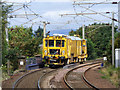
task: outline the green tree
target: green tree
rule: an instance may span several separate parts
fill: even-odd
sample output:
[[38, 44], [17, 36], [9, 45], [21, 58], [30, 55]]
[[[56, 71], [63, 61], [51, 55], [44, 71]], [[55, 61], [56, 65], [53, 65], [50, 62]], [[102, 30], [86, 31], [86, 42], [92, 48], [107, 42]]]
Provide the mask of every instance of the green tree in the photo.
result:
[[42, 44], [43, 34], [43, 29], [39, 26], [37, 30], [35, 32], [35, 37], [39, 40], [39, 44]]
[[69, 33], [70, 36], [74, 36], [74, 32], [75, 33], [72, 29]]
[[115, 48], [120, 48], [120, 33], [116, 33], [115, 38]]
[[[37, 30], [35, 32], [35, 34], [34, 34], [37, 40], [39, 45], [42, 44], [43, 40], [43, 29], [39, 26]], [[40, 48], [39, 53], [42, 54], [42, 48]]]
[[87, 57], [88, 60], [95, 59], [96, 58], [96, 54], [95, 50], [94, 46], [95, 48], [95, 44], [90, 40], [92, 39], [87, 39], [87, 49], [88, 59]]
[[2, 63], [5, 64], [6, 64], [7, 60], [6, 56], [8, 52], [7, 48], [8, 50], [8, 45], [6, 39], [6, 35], [5, 28], [7, 28], [6, 24], [8, 24], [7, 18], [8, 12], [9, 14], [12, 9], [12, 5], [8, 5], [4, 3], [0, 3], [2, 4]]
[[43, 37], [43, 29], [39, 26], [37, 30], [35, 32], [35, 36], [38, 37]]
[[9, 41], [10, 47], [11, 49], [16, 48], [18, 51], [19, 49], [19, 54], [27, 56], [33, 56], [39, 52], [39, 42], [35, 37], [33, 33], [32, 27], [29, 28], [25, 28], [21, 26], [21, 27], [16, 26], [15, 28], [9, 28]]
[[[108, 63], [111, 63], [112, 65], [112, 40], [110, 40], [109, 44], [107, 45], [108, 49], [107, 47], [107, 53]], [[120, 33], [116, 32], [118, 33], [115, 33], [115, 39], [114, 46], [115, 44], [115, 49], [118, 48], [120, 48]]]
[[32, 27], [28, 28], [24, 28], [23, 26], [15, 26], [17, 27], [12, 28], [14, 27], [9, 28], [9, 51], [7, 57], [11, 62], [11, 63], [13, 66], [13, 70], [17, 69], [18, 67], [18, 57], [22, 55], [31, 57], [32, 56], [33, 56], [40, 53], [40, 48], [39, 46], [40, 42], [36, 36], [35, 38], [35, 35], [33, 33]]
[[[105, 23], [101, 23], [103, 24], [99, 23], [99, 24], [95, 23], [88, 26], [85, 26], [85, 30], [86, 34], [85, 32], [85, 38], [88, 39], [92, 39], [90, 40], [94, 43], [94, 47], [96, 54], [97, 57], [103, 57], [103, 55], [105, 55], [107, 53], [108, 45], [112, 37], [112, 29], [111, 24]], [[79, 28], [79, 29], [75, 31], [72, 31], [68, 34], [70, 35], [79, 34], [82, 39], [82, 27]], [[116, 28], [115, 26], [115, 34], [116, 32], [117, 26]]]

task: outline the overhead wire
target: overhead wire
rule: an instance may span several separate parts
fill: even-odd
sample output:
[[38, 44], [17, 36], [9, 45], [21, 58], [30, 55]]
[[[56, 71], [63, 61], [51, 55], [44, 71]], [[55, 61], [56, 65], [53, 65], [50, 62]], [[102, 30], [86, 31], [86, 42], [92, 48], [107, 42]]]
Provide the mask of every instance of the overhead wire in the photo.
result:
[[[95, 21], [97, 21], [101, 23], [101, 21], [90, 17], [88, 16], [81, 15], [81, 16], [86, 17]], [[77, 14], [76, 9], [74, 9], [75, 13]], [[79, 15], [75, 15], [77, 16]], [[74, 8], [75, 8], [75, 7], [74, 6]]]
[[[35, 14], [33, 15], [36, 15], [37, 17], [38, 14], [34, 13], [30, 8], [28, 8], [28, 6], [31, 2], [32, 3], [33, 0], [31, 0], [31, 1], [27, 3], [23, 3], [22, 7], [19, 8], [15, 10], [10, 12], [9, 14], [13, 13], [21, 9], [25, 9], [24, 10], [26, 17], [29, 21], [26, 22], [21, 25], [26, 24], [32, 21], [33, 20], [34, 20], [37, 18], [29, 19], [28, 16], [26, 9], [27, 8], [28, 9], [33, 13]], [[40, 15], [40, 17], [41, 17], [41, 16]]]
[[[72, 18], [75, 20], [76, 24], [80, 25], [79, 24], [75, 19], [77, 19], [75, 18], [79, 16], [77, 14], [76, 16]], [[77, 13], [75, 6], [73, 4], [73, 8], [76, 15]], [[75, 4], [75, 1], [74, 2]]]
[[[31, 24], [33, 25], [37, 23], [38, 22], [32, 22], [32, 21], [38, 18], [38, 17], [45, 18], [46, 20], [46, 18], [41, 16], [37, 14], [31, 9], [28, 7], [28, 3], [29, 4], [33, 1], [29, 1], [31, 2], [25, 3], [22, 5], [23, 6], [11, 12], [10, 13], [10, 14], [20, 10], [20, 9], [24, 9], [24, 10], [26, 17], [29, 21], [26, 22], [22, 24], [22, 25], [30, 23], [31, 22], [33, 23]], [[30, 11], [36, 16], [38, 16], [32, 19], [29, 19], [28, 16], [28, 12], [27, 14], [26, 8], [30, 10], [28, 11]], [[15, 21], [15, 20], [14, 19], [14, 21]]]
[[[103, 22], [100, 20], [95, 19], [91, 17], [83, 15], [80, 16], [85, 17], [93, 20], [101, 23]], [[89, 8], [90, 8], [95, 5], [95, 4], [88, 7]], [[77, 13], [75, 8], [74, 11], [75, 9], [75, 13]], [[85, 10], [83, 11], [81, 12], [83, 12], [87, 11]], [[78, 16], [77, 14], [76, 16]], [[75, 3], [75, 2], [74, 1], [74, 3]], [[85, 21], [84, 20], [84, 22], [85, 22]]]
[[43, 18], [41, 17], [43, 16], [40, 16], [32, 10], [27, 6], [26, 7], [33, 13], [34, 13], [35, 16]]
[[[95, 4], [93, 4], [86, 9], [87, 10], [81, 11], [82, 14], [84, 12], [91, 8], [92, 6], [94, 6]], [[95, 31], [97, 29], [104, 26], [100, 26], [92, 30], [93, 31], [87, 32], [88, 33]], [[94, 19], [94, 21], [98, 21], [98, 22], [103, 23], [99, 20]], [[93, 18], [87, 16], [84, 16], [85, 17], [89, 18], [89, 19], [93, 19]], [[74, 9], [75, 13], [77, 14], [76, 9]], [[74, 8], [76, 7], [74, 6]], [[78, 16], [78, 15], [75, 15]], [[74, 2], [75, 3], [75, 2]], [[82, 15], [83, 16], [83, 15]]]
[[81, 7], [93, 12], [97, 13], [105, 17], [115, 21], [120, 22], [114, 18], [107, 16], [99, 12], [93, 10], [85, 7], [83, 6], [78, 5], [80, 6], [78, 7]]
[[[27, 4], [21, 3], [23, 5], [21, 7], [15, 10], [10, 12], [11, 13], [15, 12], [23, 8], [25, 7], [23, 6], [28, 6], [32, 1], [28, 2]], [[14, 4], [14, 3], [13, 2], [13, 4]]]
[[[103, 25], [101, 26], [100, 26], [96, 28], [91, 31], [87, 32], [87, 34], [92, 32], [96, 30], [101, 27], [107, 26], [109, 25]], [[110, 24], [109, 26], [111, 26]]]
[[[103, 1], [105, 2], [94, 3], [93, 2], [91, 6], [88, 6], [89, 9], [93, 7], [95, 5], [97, 5], [101, 3], [105, 3], [107, 1]], [[81, 13], [88, 11], [86, 10], [88, 9], [81, 11]], [[74, 3], [75, 5], [75, 2]]]
[[27, 24], [30, 22], [31, 22], [39, 17], [34, 17], [36, 18], [31, 19], [28, 21], [22, 24], [22, 25]]
[[25, 3], [23, 6], [25, 14], [27, 19], [29, 20], [25, 7]]
[[[28, 8], [33, 14], [34, 12], [35, 16], [39, 17], [39, 15], [35, 13], [32, 9], [27, 6], [24, 7]], [[82, 16], [85, 17], [86, 17], [95, 21], [99, 21], [100, 23], [100, 21], [87, 16]], [[26, 16], [28, 19], [27, 12], [24, 12], [26, 13]], [[41, 18], [45, 18], [46, 17], [40, 16]], [[32, 21], [33, 20], [35, 19], [33, 19], [28, 22], [28, 23]], [[80, 24], [75, 20], [78, 25]], [[74, 20], [77, 16], [74, 18], [73, 18]], [[92, 8], [92, 5], [91, 6]], [[93, 4], [93, 6], [94, 6], [94, 5]], [[75, 7], [74, 6], [74, 8], [75, 8]], [[86, 10], [87, 10], [87, 9], [86, 8]], [[76, 13], [77, 13], [77, 12], [76, 11]], [[27, 23], [27, 22], [26, 21], [26, 23]]]
[[[107, 18], [111, 19], [115, 21], [120, 22], [120, 21], [114, 18], [109, 17], [101, 13], [101, 14], [97, 12], [95, 12]], [[93, 4], [96, 5], [94, 4], [98, 5], [97, 4], [96, 2], [95, 4], [93, 3], [92, 5], [86, 8], [87, 7], [84, 8], [82, 5], [81, 7], [85, 9], [87, 9], [83, 11], [85, 11], [90, 10], [88, 11], [92, 10], [90, 9], [93, 5]], [[90, 18], [88, 19], [93, 19], [91, 17], [85, 16], [84, 17]], [[115, 13], [118, 17], [118, 14], [114, 12], [114, 15]], [[107, 2], [105, 1], [103, 2], [99, 2], [102, 3]], [[72, 5], [75, 5], [75, 1], [74, 4]], [[94, 11], [93, 9], [92, 13]], [[97, 21], [99, 20], [94, 20]], [[98, 4], [99, 4], [99, 3], [98, 2]], [[112, 4], [112, 3], [111, 2], [111, 4]], [[113, 4], [114, 4], [114, 3], [113, 2]], [[115, 2], [115, 4], [116, 4], [116, 3]], [[79, 4], [79, 6], [80, 6], [80, 5]], [[119, 11], [118, 10], [118, 12], [119, 12]]]

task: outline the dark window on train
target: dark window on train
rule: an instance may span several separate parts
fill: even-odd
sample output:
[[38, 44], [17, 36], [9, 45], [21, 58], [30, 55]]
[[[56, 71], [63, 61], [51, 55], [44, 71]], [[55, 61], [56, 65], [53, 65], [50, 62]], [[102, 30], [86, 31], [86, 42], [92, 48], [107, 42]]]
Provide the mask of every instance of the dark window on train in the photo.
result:
[[54, 47], [54, 40], [49, 40], [49, 47]]
[[64, 47], [64, 44], [65, 40], [62, 40], [62, 47]]
[[81, 41], [81, 47], [83, 45], [83, 41]]
[[52, 54], [56, 55], [56, 54], [60, 55], [60, 49], [50, 49], [50, 54]]
[[61, 47], [61, 40], [56, 40], [56, 47]]
[[45, 40], [45, 45], [47, 48], [48, 42], [48, 40]]

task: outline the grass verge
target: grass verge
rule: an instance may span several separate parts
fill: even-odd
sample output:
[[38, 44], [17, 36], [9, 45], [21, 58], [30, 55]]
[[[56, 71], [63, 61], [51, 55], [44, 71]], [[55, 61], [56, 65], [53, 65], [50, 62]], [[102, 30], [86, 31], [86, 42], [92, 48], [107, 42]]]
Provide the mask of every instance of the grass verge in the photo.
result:
[[107, 79], [111, 82], [113, 82], [111, 83], [117, 87], [120, 87], [120, 75], [119, 74], [120, 68], [114, 68], [114, 66], [110, 65], [108, 66], [107, 66], [101, 69], [102, 70], [98, 71], [104, 75], [100, 78]]

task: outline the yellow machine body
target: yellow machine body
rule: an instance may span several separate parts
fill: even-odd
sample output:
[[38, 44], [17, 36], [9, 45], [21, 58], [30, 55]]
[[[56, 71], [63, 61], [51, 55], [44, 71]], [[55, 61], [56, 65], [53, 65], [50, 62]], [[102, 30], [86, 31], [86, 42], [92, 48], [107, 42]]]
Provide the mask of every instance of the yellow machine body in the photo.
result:
[[45, 59], [46, 63], [49, 65], [63, 65], [71, 63], [80, 62], [84, 62], [86, 60], [87, 56], [87, 42], [85, 39], [81, 39], [78, 37], [70, 36], [60, 35], [62, 36], [58, 35], [57, 35], [55, 36], [47, 36], [47, 37], [43, 39], [43, 53], [42, 58]]

